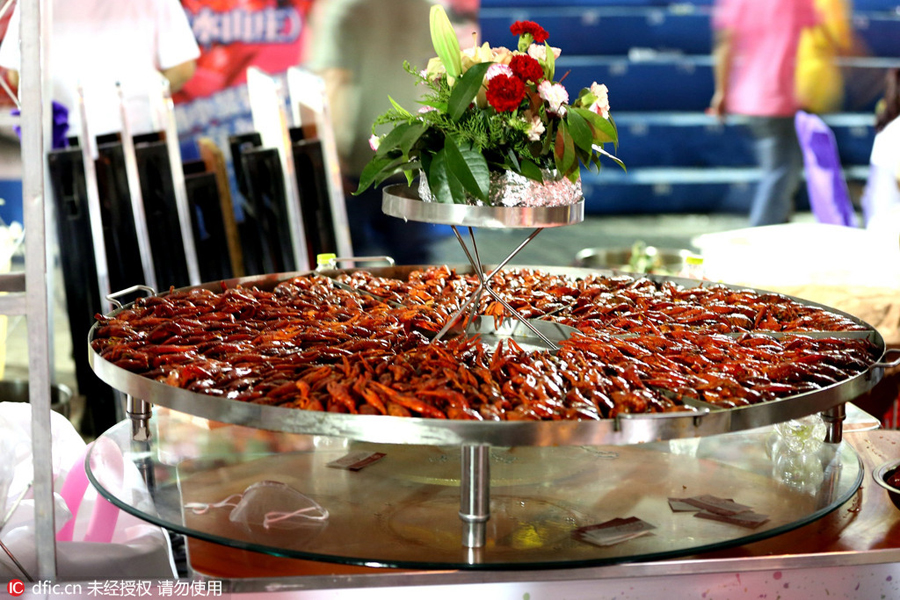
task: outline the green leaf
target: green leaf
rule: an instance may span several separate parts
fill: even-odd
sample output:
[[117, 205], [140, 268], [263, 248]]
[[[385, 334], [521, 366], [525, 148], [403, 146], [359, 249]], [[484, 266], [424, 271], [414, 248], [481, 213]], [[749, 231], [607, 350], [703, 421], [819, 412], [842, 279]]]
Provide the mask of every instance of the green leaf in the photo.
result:
[[451, 119], [458, 121], [475, 98], [483, 83], [484, 76], [488, 68], [492, 63], [477, 63], [471, 67], [459, 78], [454, 86], [449, 99], [448, 106], [448, 113]]
[[413, 114], [398, 104], [392, 97], [388, 96], [388, 98], [393, 108], [402, 115], [408, 118], [413, 118]]
[[430, 107], [434, 108], [440, 112], [445, 113], [447, 112], [447, 104], [443, 102], [439, 102], [435, 100], [426, 101], [424, 100], [419, 102], [419, 104]]
[[462, 185], [451, 172], [447, 163], [445, 150], [440, 150], [434, 157], [431, 163], [428, 173], [428, 182], [436, 201], [442, 203], [450, 203], [465, 204], [465, 191]]
[[462, 71], [460, 46], [456, 34], [450, 21], [442, 6], [433, 4], [430, 14], [430, 29], [433, 46], [437, 54], [444, 66], [449, 77], [457, 78]]
[[378, 185], [386, 179], [397, 172], [399, 166], [406, 162], [405, 157], [379, 157], [375, 156], [364, 168], [360, 178], [360, 182], [357, 191], [352, 195], [358, 195], [374, 184]]
[[447, 169], [450, 175], [461, 183], [464, 188], [473, 196], [487, 202], [490, 184], [490, 175], [487, 163], [482, 154], [467, 147], [460, 148], [455, 142], [451, 136], [445, 138], [444, 152]]
[[395, 126], [382, 140], [376, 153], [375, 157], [381, 157], [394, 150], [398, 149], [402, 152], [403, 156], [407, 156], [410, 150], [420, 138], [427, 128], [424, 124], [417, 122], [412, 123], [402, 123]]
[[618, 158], [610, 154], [608, 157], [609, 158], [614, 161], [617, 165], [621, 167], [623, 171], [627, 172], [627, 170], [626, 166], [623, 161], [622, 161]]
[[575, 145], [589, 153], [592, 152], [593, 140], [593, 135], [592, 128], [588, 121], [575, 110], [569, 110], [566, 116], [567, 126]]
[[512, 169], [517, 172], [522, 172], [522, 168], [514, 150], [510, 148], [507, 153], [506, 157], [508, 165]]
[[552, 82], [555, 74], [555, 56], [553, 52], [552, 48], [549, 43], [545, 42], [546, 55], [545, 62], [545, 76], [548, 80]]
[[[617, 164], [625, 171], [627, 172], [627, 169], [623, 161], [620, 160], [620, 159], [604, 150], [601, 150], [600, 153], [601, 154], [612, 160]], [[598, 167], [599, 165], [599, 159], [598, 161]]]
[[540, 168], [533, 162], [524, 158], [521, 162], [521, 174], [533, 180], [543, 183], [543, 174]]
[[574, 112], [585, 119], [590, 125], [593, 131], [593, 142], [599, 144], [611, 142], [616, 144], [617, 140], [617, 132], [614, 124], [609, 120], [605, 119], [601, 116], [585, 108], [574, 107], [570, 107], [570, 111]]
[[615, 137], [614, 148], [617, 152], [618, 144], [618, 138], [617, 127], [614, 121], [612, 116], [610, 115], [608, 119], [608, 122], [612, 125]]
[[543, 156], [549, 154], [554, 140], [556, 136], [556, 131], [552, 121], [549, 123], [547, 123], [547, 129], [543, 137], [543, 148], [540, 154]]
[[571, 136], [568, 131], [565, 121], [560, 121], [554, 147], [554, 155], [557, 168], [562, 175], [568, 176], [573, 169], [577, 165], [573, 141]]

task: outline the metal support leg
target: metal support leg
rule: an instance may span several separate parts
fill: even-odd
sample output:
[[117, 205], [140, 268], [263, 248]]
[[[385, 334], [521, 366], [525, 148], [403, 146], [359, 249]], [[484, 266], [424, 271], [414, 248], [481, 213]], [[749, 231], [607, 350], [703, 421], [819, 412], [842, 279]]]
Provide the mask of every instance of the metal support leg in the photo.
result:
[[484, 290], [496, 300], [502, 304], [507, 311], [547, 344], [550, 349], [557, 350], [557, 345], [537, 329], [491, 287], [490, 281], [494, 275], [498, 273], [530, 242], [541, 232], [543, 228], [536, 229], [494, 269], [489, 274], [485, 274], [483, 265], [480, 259], [472, 228], [468, 228], [473, 245], [471, 251], [456, 227], [452, 226], [455, 235], [474, 270], [479, 279], [479, 285], [462, 306], [449, 318], [444, 326], [431, 341], [439, 341], [444, 336], [471, 305], [470, 319], [477, 316], [477, 305]]
[[837, 444], [842, 442], [842, 429], [843, 423], [846, 417], [846, 408], [844, 402], [822, 413], [822, 418], [826, 425], [827, 429], [825, 439], [825, 443]]
[[151, 440], [139, 440], [132, 438], [131, 451], [134, 457], [134, 464], [137, 467], [142, 479], [149, 489], [153, 489], [156, 484], [154, 463], [151, 457], [155, 455], [151, 451]]
[[132, 439], [136, 441], [146, 441], [150, 440], [150, 436], [149, 421], [152, 415], [151, 404], [143, 400], [126, 395], [126, 413], [132, 422]]
[[460, 508], [459, 515], [463, 522], [462, 533], [462, 543], [465, 548], [479, 548], [484, 547], [486, 539], [486, 524], [490, 517], [490, 481], [489, 446], [483, 445], [462, 445], [461, 450]]

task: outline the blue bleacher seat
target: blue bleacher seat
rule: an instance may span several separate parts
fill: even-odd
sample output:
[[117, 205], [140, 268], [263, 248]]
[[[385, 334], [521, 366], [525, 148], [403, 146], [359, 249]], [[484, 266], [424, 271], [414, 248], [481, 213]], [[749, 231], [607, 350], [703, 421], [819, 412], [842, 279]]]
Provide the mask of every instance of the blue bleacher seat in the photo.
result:
[[[713, 118], [701, 113], [657, 112], [618, 113], [614, 111], [613, 116], [619, 132], [619, 146], [618, 155], [630, 168], [667, 166], [672, 167], [742, 167], [755, 164], [749, 133], [737, 118], [724, 125]], [[867, 115], [827, 115], [826, 121], [831, 127], [838, 143], [842, 165], [867, 165], [874, 139], [873, 118]]]
[[651, 111], [658, 110], [681, 111], [704, 111], [713, 93], [713, 79], [710, 57], [674, 57], [636, 62], [624, 57], [596, 56], [563, 56], [556, 63], [556, 80], [565, 76], [563, 83], [572, 94], [596, 81], [604, 83], [610, 88], [610, 100], [614, 111]]
[[[515, 20], [532, 20], [538, 22], [551, 33], [550, 43], [563, 48], [565, 55], [627, 55], [632, 48], [643, 48], [687, 54], [708, 55], [712, 49], [712, 35], [710, 21], [711, 8], [707, 6], [595, 6], [559, 6], [549, 7], [545, 6], [530, 6], [513, 8], [483, 8], [480, 14], [482, 37], [493, 45], [513, 45], [515, 40], [508, 29]], [[854, 32], [871, 57], [900, 58], [900, 12], [863, 12], [856, 9], [853, 20]]]
[[515, 39], [508, 28], [517, 20], [534, 20], [551, 33], [550, 43], [563, 49], [564, 55], [626, 55], [634, 47], [676, 51], [686, 54], [710, 54], [711, 34], [708, 10], [693, 10], [687, 13], [676, 12], [666, 8], [648, 7], [585, 8], [570, 7], [519, 9], [482, 9], [480, 19], [483, 39], [494, 45], [514, 45]]

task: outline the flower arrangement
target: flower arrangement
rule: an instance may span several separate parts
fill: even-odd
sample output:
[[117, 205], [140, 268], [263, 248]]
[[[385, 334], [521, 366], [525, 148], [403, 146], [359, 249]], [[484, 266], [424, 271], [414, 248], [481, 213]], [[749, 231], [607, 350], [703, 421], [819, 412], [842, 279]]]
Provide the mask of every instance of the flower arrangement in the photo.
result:
[[[430, 31], [437, 57], [431, 59], [425, 71], [417, 72], [406, 62], [405, 69], [426, 88], [419, 111], [411, 112], [390, 99], [393, 108], [376, 119], [370, 143], [375, 153], [361, 175], [358, 193], [403, 171], [411, 185], [417, 173], [423, 173], [424, 188], [436, 202], [467, 204], [497, 204], [491, 197], [492, 180], [510, 173], [540, 185], [561, 182], [577, 186], [580, 199], [580, 166], [600, 168], [600, 156], [606, 156], [624, 168], [623, 163], [604, 149], [604, 144], [617, 144], [617, 130], [610, 115], [607, 86], [595, 83], [581, 91], [572, 102], [562, 83], [554, 81], [555, 63], [561, 52], [547, 43], [549, 34], [534, 21], [518, 21], [511, 26], [511, 33], [519, 38], [516, 50], [485, 44], [462, 50], [444, 9], [437, 5], [431, 10]], [[382, 125], [392, 125], [391, 131], [379, 136], [374, 133]]]

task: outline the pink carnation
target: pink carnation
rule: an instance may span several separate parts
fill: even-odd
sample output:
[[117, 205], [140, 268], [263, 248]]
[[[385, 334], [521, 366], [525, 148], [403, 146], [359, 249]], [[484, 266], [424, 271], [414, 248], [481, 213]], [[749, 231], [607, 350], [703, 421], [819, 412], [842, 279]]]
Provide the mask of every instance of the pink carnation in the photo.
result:
[[551, 84], [549, 81], [545, 80], [538, 85], [538, 92], [540, 97], [548, 103], [550, 111], [560, 116], [565, 116], [565, 106], [568, 102], [569, 98], [566, 89], [560, 84]]
[[609, 102], [607, 85], [599, 84], [595, 82], [591, 85], [590, 92], [597, 98], [588, 109], [593, 112], [600, 115], [605, 118], [609, 117], [610, 106]]
[[527, 111], [523, 120], [529, 124], [526, 133], [529, 141], [539, 141], [543, 133], [545, 133], [545, 126], [538, 115], [532, 115], [531, 111]]
[[510, 77], [514, 76], [514, 72], [508, 65], [499, 63], [493, 63], [487, 70], [485, 77], [485, 82], [489, 82], [495, 77], [499, 75], [504, 75]]
[[[528, 47], [528, 55], [542, 63], [547, 61], [546, 45], [535, 45]], [[551, 47], [555, 59], [558, 59], [561, 55], [561, 48]]]

